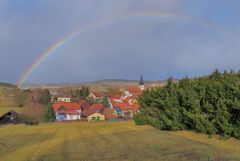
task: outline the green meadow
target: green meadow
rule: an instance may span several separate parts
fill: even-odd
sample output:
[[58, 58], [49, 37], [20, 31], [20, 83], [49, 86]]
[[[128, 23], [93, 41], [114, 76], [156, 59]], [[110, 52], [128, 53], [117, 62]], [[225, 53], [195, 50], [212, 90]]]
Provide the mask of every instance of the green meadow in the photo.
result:
[[150, 126], [137, 126], [131, 121], [127, 122], [116, 122], [82, 123], [78, 122], [62, 123], [42, 124], [38, 126], [14, 125], [9, 125], [0, 127], [0, 161], [85, 161], [109, 161], [130, 160], [135, 161], [150, 160], [154, 161], [158, 160], [169, 161], [206, 161], [210, 160], [215, 161], [222, 161], [226, 160], [236, 161], [240, 160], [240, 142], [234, 139], [222, 140], [215, 136], [210, 138], [206, 135], [183, 131], [181, 132], [174, 132], [162, 131], [155, 129]]

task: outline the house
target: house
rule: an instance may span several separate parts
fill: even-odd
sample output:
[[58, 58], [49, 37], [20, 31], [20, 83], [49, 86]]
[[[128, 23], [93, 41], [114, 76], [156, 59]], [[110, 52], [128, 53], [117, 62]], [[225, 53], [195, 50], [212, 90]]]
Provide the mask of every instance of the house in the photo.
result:
[[53, 108], [55, 112], [57, 122], [58, 121], [75, 120], [80, 120], [81, 118], [81, 112], [82, 110], [80, 104], [76, 103], [62, 102], [57, 102], [53, 104]]
[[88, 99], [92, 99], [94, 102], [98, 102], [102, 100], [105, 96], [106, 95], [100, 92], [93, 92], [89, 94]]
[[59, 102], [69, 102], [70, 104], [71, 100], [71, 97], [58, 97], [57, 100]]
[[113, 107], [117, 112], [118, 115], [121, 116], [128, 117], [132, 118], [134, 115], [135, 114], [139, 111], [139, 108], [138, 104], [131, 104], [133, 105], [126, 103], [122, 102], [124, 103], [114, 102], [114, 101], [112, 102], [111, 103]]
[[117, 102], [122, 102], [123, 95], [119, 94], [117, 95], [111, 95], [109, 98], [109, 99], [114, 101]]
[[103, 115], [105, 116], [105, 120], [110, 121], [118, 119], [119, 117], [116, 110], [112, 108], [105, 108], [103, 111]]
[[102, 112], [106, 107], [102, 104], [100, 103], [95, 103], [93, 104], [89, 107], [98, 112]]
[[124, 97], [122, 102], [127, 103], [131, 105], [137, 100], [132, 96], [133, 97], [127, 96], [129, 97]]
[[132, 97], [134, 95], [139, 95], [143, 92], [142, 91], [139, 87], [134, 87], [136, 88], [128, 88], [127, 91], [126, 89], [124, 93], [126, 97]]
[[10, 110], [10, 111], [1, 116], [0, 117], [0, 124], [17, 124], [22, 123], [22, 121], [18, 113], [13, 110]]
[[118, 116], [120, 116], [124, 117], [124, 112], [117, 106], [114, 107], [114, 108]]
[[96, 104], [93, 104], [89, 107], [84, 109], [81, 114], [82, 117], [87, 119], [89, 121], [104, 121], [105, 119], [105, 115], [104, 117], [103, 112], [106, 107], [103, 105], [99, 103], [94, 103]]

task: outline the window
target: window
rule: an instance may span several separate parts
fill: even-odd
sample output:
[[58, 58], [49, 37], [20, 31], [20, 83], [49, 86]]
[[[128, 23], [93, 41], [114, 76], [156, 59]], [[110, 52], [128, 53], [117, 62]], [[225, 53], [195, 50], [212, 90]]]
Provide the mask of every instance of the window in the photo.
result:
[[101, 120], [100, 119], [99, 115], [98, 117], [97, 115], [97, 121]]
[[96, 117], [92, 117], [92, 120], [96, 120]]

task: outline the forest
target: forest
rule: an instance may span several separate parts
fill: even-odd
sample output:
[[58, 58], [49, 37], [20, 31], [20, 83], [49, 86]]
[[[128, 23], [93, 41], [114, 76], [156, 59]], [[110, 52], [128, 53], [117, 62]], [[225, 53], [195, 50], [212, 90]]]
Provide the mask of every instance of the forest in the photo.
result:
[[224, 137], [228, 137], [231, 136], [240, 139], [240, 72], [236, 72], [232, 70], [229, 72], [225, 71], [220, 73], [217, 69], [210, 75], [191, 79], [187, 77], [178, 81], [177, 83], [173, 83], [172, 78], [168, 78], [168, 83], [163, 87], [158, 87], [145, 90], [139, 98], [141, 109], [140, 113], [134, 118], [136, 124], [139, 125], [149, 124], [162, 130], [178, 131], [179, 130], [189, 130], [201, 133], [205, 133], [210, 136], [213, 134], [218, 134]]

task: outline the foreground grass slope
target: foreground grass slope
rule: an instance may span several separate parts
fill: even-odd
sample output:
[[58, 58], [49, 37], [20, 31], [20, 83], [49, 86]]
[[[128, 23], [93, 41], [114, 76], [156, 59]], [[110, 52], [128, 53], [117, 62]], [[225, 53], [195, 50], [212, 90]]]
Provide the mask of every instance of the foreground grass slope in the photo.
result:
[[119, 160], [172, 160], [170, 161], [200, 160], [207, 161], [209, 156], [211, 160], [240, 160], [240, 143], [232, 138], [226, 141], [220, 140], [214, 137], [210, 139], [205, 135], [201, 135], [189, 132], [169, 132], [157, 130], [149, 126], [135, 126], [133, 122], [118, 122], [108, 123], [104, 122], [98, 123], [65, 123], [43, 124], [38, 126], [12, 125], [0, 127], [0, 161], [67, 161], [94, 160], [98, 161], [102, 160], [106, 161]]

